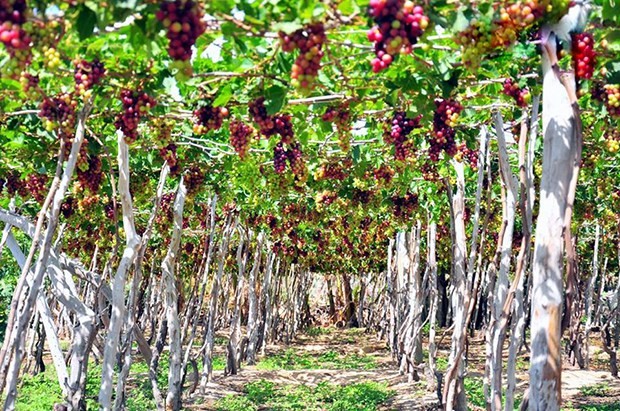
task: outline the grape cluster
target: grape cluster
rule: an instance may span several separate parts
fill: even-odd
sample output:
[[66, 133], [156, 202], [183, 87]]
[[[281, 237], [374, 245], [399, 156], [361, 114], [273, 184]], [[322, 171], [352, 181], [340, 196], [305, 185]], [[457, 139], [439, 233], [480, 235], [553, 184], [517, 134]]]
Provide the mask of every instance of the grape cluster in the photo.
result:
[[197, 166], [192, 166], [187, 170], [185, 174], [185, 178], [184, 182], [187, 189], [188, 194], [193, 194], [197, 192], [200, 188], [205, 179], [205, 175], [203, 171]]
[[389, 126], [384, 133], [384, 141], [388, 144], [394, 145], [394, 155], [396, 160], [404, 160], [412, 154], [413, 146], [413, 142], [408, 139], [409, 134], [415, 129], [420, 127], [420, 123], [421, 115], [414, 118], [407, 118], [405, 111], [397, 111], [394, 114]]
[[429, 20], [421, 6], [417, 6], [410, 0], [371, 0], [369, 6], [369, 13], [376, 25], [367, 34], [369, 41], [373, 42], [376, 57], [372, 60], [372, 70], [376, 73], [387, 68], [398, 54], [411, 54], [412, 48], [429, 24]]
[[20, 174], [15, 170], [11, 170], [6, 176], [5, 185], [7, 189], [8, 196], [14, 196], [17, 192], [23, 197], [27, 196], [28, 191], [25, 186], [24, 181], [22, 181]]
[[338, 142], [340, 147], [343, 152], [347, 152], [350, 148], [351, 114], [346, 104], [340, 107], [328, 107], [322, 117], [323, 121], [335, 123], [338, 134]]
[[81, 213], [83, 213], [90, 210], [99, 203], [100, 203], [101, 197], [97, 194], [93, 195], [89, 195], [85, 196], [77, 201], [78, 209]]
[[374, 177], [377, 181], [382, 182], [386, 184], [390, 183], [395, 173], [393, 169], [388, 165], [387, 164], [383, 164], [374, 170]]
[[0, 0], [0, 40], [6, 47], [12, 57], [21, 50], [27, 50], [30, 46], [31, 40], [30, 36], [26, 33], [22, 26], [26, 19], [26, 14], [27, 5], [25, 0]]
[[620, 117], [620, 84], [608, 84], [604, 85], [597, 83], [593, 88], [592, 94], [595, 99], [600, 101], [604, 103], [610, 116], [615, 117]]
[[414, 193], [407, 193], [403, 196], [392, 196], [391, 200], [394, 206], [394, 215], [397, 217], [406, 217], [410, 216], [418, 205], [418, 196]]
[[617, 153], [620, 149], [620, 130], [616, 129], [612, 129], [607, 132], [605, 137], [606, 141], [606, 147], [609, 152], [613, 154]]
[[61, 58], [60, 54], [57, 49], [53, 47], [43, 46], [42, 50], [45, 61], [45, 65], [51, 72], [56, 71], [59, 67], [61, 63]]
[[588, 33], [574, 33], [571, 35], [572, 39], [572, 57], [575, 73], [575, 77], [578, 79], [590, 79], [593, 74], [595, 66], [595, 53], [593, 48], [594, 42], [592, 34]]
[[435, 99], [436, 108], [433, 120], [433, 134], [430, 138], [429, 158], [434, 161], [437, 161], [442, 150], [443, 150], [450, 156], [454, 156], [458, 150], [454, 139], [456, 132], [453, 128], [463, 108], [461, 104], [453, 100]]
[[521, 1], [503, 0], [499, 9], [498, 18], [492, 19], [484, 18], [471, 20], [467, 28], [456, 35], [454, 41], [462, 47], [462, 60], [468, 67], [478, 67], [484, 56], [496, 52], [500, 52], [511, 45], [525, 32], [531, 29], [541, 21], [550, 22], [556, 21], [568, 11], [569, 0], [533, 0]]
[[85, 60], [77, 61], [75, 64], [74, 77], [76, 85], [76, 93], [87, 96], [90, 94], [89, 92], [101, 79], [105, 74], [106, 71], [103, 63], [96, 59], [91, 62]]
[[187, 61], [191, 58], [192, 52], [192, 48], [198, 37], [204, 33], [206, 29], [206, 24], [202, 21], [203, 13], [201, 7], [197, 2], [190, 0], [177, 0], [173, 1], [164, 1], [161, 3], [160, 10], [156, 12], [156, 17], [164, 26], [168, 30], [167, 37], [169, 40], [168, 53], [171, 58], [175, 60]]
[[155, 100], [146, 93], [142, 91], [134, 91], [126, 89], [121, 91], [120, 97], [124, 109], [123, 113], [118, 115], [114, 124], [117, 129], [122, 131], [128, 143], [132, 143], [137, 139], [138, 135], [137, 129], [141, 116], [147, 113], [149, 109], [155, 106], [156, 104]]
[[96, 194], [99, 190], [103, 177], [102, 166], [102, 162], [99, 156], [92, 155], [87, 158], [86, 166], [78, 167], [77, 172], [78, 182], [81, 189], [88, 189], [92, 194]]
[[169, 167], [171, 175], [176, 176], [180, 169], [178, 162], [177, 152], [177, 146], [173, 143], [171, 143], [166, 146], [159, 149], [159, 153], [162, 159], [166, 162]]
[[513, 98], [519, 107], [526, 107], [531, 101], [531, 95], [530, 91], [526, 88], [520, 88], [518, 84], [514, 80], [510, 78], [505, 78], [503, 85], [503, 92], [504, 94]]
[[229, 113], [228, 109], [224, 107], [214, 107], [209, 104], [199, 108], [194, 111], [195, 121], [193, 128], [195, 134], [204, 134], [211, 130], [218, 130], [221, 128], [224, 118], [228, 117]]
[[36, 98], [38, 94], [39, 88], [39, 82], [40, 80], [38, 76], [28, 73], [24, 72], [20, 77], [20, 83], [24, 92], [26, 93], [29, 98]]
[[274, 148], [273, 163], [275, 172], [279, 174], [283, 173], [285, 171], [286, 167], [287, 154], [282, 142], [278, 142]]
[[318, 193], [315, 197], [315, 202], [316, 204], [318, 209], [322, 209], [320, 208], [331, 205], [332, 203], [338, 199], [338, 193], [337, 193], [333, 191], [326, 190]]
[[301, 178], [305, 176], [307, 171], [302, 152], [301, 147], [299, 142], [294, 142], [289, 145], [289, 148], [286, 153], [287, 159], [289, 163], [291, 169], [293, 173], [296, 177]]
[[288, 53], [298, 49], [301, 51], [292, 67], [292, 85], [298, 88], [303, 92], [308, 92], [312, 90], [319, 70], [321, 67], [321, 60], [324, 54], [321, 49], [326, 40], [325, 30], [322, 23], [313, 23], [304, 28], [289, 34], [280, 31], [279, 35], [283, 50]]
[[260, 133], [267, 137], [268, 137], [278, 134], [284, 143], [290, 143], [294, 137], [293, 124], [292, 126], [291, 116], [287, 114], [277, 114], [272, 116], [268, 115], [264, 103], [265, 99], [264, 97], [260, 97], [249, 103], [249, 113], [255, 122], [258, 124]]
[[439, 181], [439, 176], [436, 163], [429, 161], [424, 161], [420, 166], [420, 171], [424, 180], [429, 181]]
[[316, 180], [336, 180], [341, 181], [345, 179], [348, 175], [346, 170], [352, 166], [352, 162], [350, 158], [343, 159], [335, 159], [320, 165], [317, 169], [314, 175]]
[[458, 148], [458, 152], [461, 157], [466, 160], [473, 170], [478, 169], [478, 152], [475, 150], [467, 147], [466, 143], [462, 143]]
[[248, 152], [250, 147], [251, 137], [254, 130], [250, 125], [248, 125], [241, 121], [231, 121], [229, 125], [230, 137], [230, 143], [233, 147], [241, 159], [245, 157]]
[[32, 196], [35, 200], [41, 204], [45, 201], [46, 195], [46, 187], [49, 180], [46, 174], [37, 173], [33, 173], [28, 175], [25, 181], [25, 186], [27, 190]]
[[61, 205], [60, 211], [62, 215], [63, 215], [65, 219], [69, 219], [75, 212], [76, 202], [75, 198], [73, 196], [70, 196], [66, 197]]
[[73, 133], [76, 121], [76, 114], [77, 102], [70, 93], [62, 93], [52, 97], [44, 98], [40, 106], [39, 116], [44, 119], [44, 126], [47, 131], [51, 131], [58, 127], [58, 133], [60, 138], [67, 143], [71, 142], [73, 137]]
[[172, 220], [172, 209], [175, 198], [175, 192], [163, 193], [160, 203], [160, 209], [158, 214], [155, 219], [158, 224], [162, 225]]
[[155, 117], [149, 124], [151, 125], [152, 129], [151, 133], [154, 145], [158, 147], [164, 147], [168, 145], [171, 141], [171, 132], [175, 124], [174, 120], [164, 117]]

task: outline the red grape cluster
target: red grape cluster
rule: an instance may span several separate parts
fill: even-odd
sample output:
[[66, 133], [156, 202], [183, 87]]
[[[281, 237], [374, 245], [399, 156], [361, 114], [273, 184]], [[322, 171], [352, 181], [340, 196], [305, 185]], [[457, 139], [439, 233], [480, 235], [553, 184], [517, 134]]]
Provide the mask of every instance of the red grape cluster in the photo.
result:
[[265, 99], [264, 97], [260, 97], [249, 103], [249, 112], [253, 119], [259, 126], [260, 133], [267, 137], [268, 137], [278, 134], [284, 143], [290, 143], [294, 137], [293, 124], [292, 126], [291, 116], [287, 114], [278, 114], [271, 116], [268, 115], [264, 103]]
[[444, 150], [450, 156], [454, 156], [458, 150], [454, 139], [456, 132], [453, 128], [463, 108], [461, 104], [453, 100], [435, 99], [436, 108], [433, 120], [433, 128], [434, 134], [430, 139], [429, 158], [434, 161], [438, 161], [441, 150]]
[[204, 134], [211, 130], [220, 130], [224, 118], [228, 117], [229, 113], [228, 109], [224, 107], [214, 107], [210, 105], [206, 105], [199, 108], [194, 111], [195, 123], [193, 127], [194, 133], [199, 134]]
[[76, 202], [75, 198], [73, 196], [70, 196], [66, 197], [61, 205], [60, 211], [62, 215], [63, 215], [65, 219], [69, 219], [75, 212]]
[[100, 202], [101, 198], [98, 194], [94, 194], [96, 195], [87, 195], [80, 199], [79, 198], [77, 204], [78, 206], [78, 210], [83, 213], [90, 210]]
[[376, 56], [372, 61], [372, 70], [376, 73], [387, 68], [399, 53], [406, 54], [411, 53], [412, 48], [429, 24], [429, 20], [421, 6], [416, 6], [411, 0], [370, 0], [369, 13], [376, 24], [368, 33], [368, 39], [373, 42]]
[[114, 220], [114, 205], [111, 199], [109, 199], [107, 203], [104, 206], [104, 213], [107, 219], [112, 220]]
[[40, 80], [38, 76], [23, 72], [20, 78], [20, 82], [22, 86], [23, 91], [27, 94], [28, 97], [32, 98], [36, 98], [38, 93], [39, 87], [39, 82]]
[[156, 13], [156, 17], [164, 26], [168, 30], [167, 35], [169, 42], [168, 53], [170, 57], [176, 60], [186, 61], [190, 59], [192, 54], [192, 48], [198, 37], [204, 33], [206, 29], [206, 24], [202, 21], [203, 13], [198, 3], [191, 0], [176, 0], [171, 2], [165, 1], [161, 2], [160, 10]]
[[306, 166], [303, 157], [303, 155], [299, 141], [289, 144], [289, 148], [286, 153], [289, 164], [293, 174], [299, 178], [305, 176], [306, 172]]
[[588, 33], [572, 33], [572, 57], [576, 79], [590, 79], [593, 74], [595, 66], [595, 53], [593, 48], [594, 42], [592, 34]]
[[460, 154], [468, 163], [472, 168], [473, 169], [477, 169], [478, 167], [478, 152], [475, 150], [471, 149], [467, 147], [466, 143], [462, 143], [458, 148], [458, 150]]
[[49, 180], [46, 174], [37, 173], [33, 173], [28, 175], [25, 182], [25, 187], [35, 200], [41, 204], [45, 201], [46, 195], [46, 187]]
[[396, 160], [405, 160], [411, 153], [413, 149], [413, 142], [408, 139], [408, 135], [416, 128], [420, 128], [420, 122], [421, 116], [410, 118], [406, 117], [406, 113], [402, 111], [395, 112], [388, 129], [384, 132], [384, 141], [388, 144], [393, 144], [395, 149], [394, 154]]
[[248, 152], [250, 147], [251, 137], [254, 130], [250, 125], [248, 125], [241, 121], [231, 121], [229, 125], [230, 137], [230, 143], [238, 154], [242, 160]]
[[26, 14], [27, 5], [25, 0], [0, 0], [0, 41], [5, 45], [12, 57], [21, 50], [27, 50], [31, 42], [31, 38], [22, 27], [26, 20]]
[[84, 95], [88, 94], [87, 91], [97, 84], [105, 74], [106, 71], [103, 63], [96, 59], [91, 62], [85, 60], [77, 61], [75, 64], [74, 77], [76, 85], [76, 91], [80, 94]]
[[437, 166], [434, 162], [428, 161], [424, 161], [420, 166], [420, 170], [422, 174], [424, 180], [429, 181], [435, 181], [439, 180], [439, 176], [437, 168]]
[[150, 109], [156, 105], [156, 101], [146, 93], [142, 91], [134, 91], [126, 89], [121, 91], [121, 99], [124, 109], [123, 113], [118, 115], [115, 123], [115, 127], [123, 132], [126, 140], [130, 143], [134, 142], [137, 139], [138, 135], [137, 129], [141, 116], [147, 113]]
[[388, 165], [386, 164], [382, 164], [381, 166], [374, 170], [374, 178], [378, 181], [380, 181], [386, 184], [390, 183], [395, 173], [393, 169]]
[[506, 78], [503, 84], [503, 92], [505, 95], [513, 97], [519, 107], [526, 107], [531, 101], [531, 95], [530, 91], [526, 88], [520, 88], [518, 84], [514, 80], [510, 78]]
[[160, 203], [160, 209], [158, 214], [156, 217], [155, 221], [161, 225], [172, 220], [172, 208], [175, 198], [175, 192], [163, 193]]
[[418, 205], [418, 196], [413, 193], [407, 193], [403, 196], [392, 196], [392, 202], [394, 206], [394, 215], [397, 217], [409, 217]]
[[620, 84], [608, 84], [604, 85], [597, 83], [593, 88], [592, 94], [595, 99], [600, 101], [604, 103], [610, 116], [615, 117], [620, 117]]
[[67, 143], [72, 141], [74, 129], [76, 121], [76, 113], [77, 103], [72, 94], [66, 93], [61, 93], [54, 97], [44, 99], [40, 106], [39, 116], [44, 119], [44, 126], [47, 131], [53, 131], [58, 125], [59, 129], [58, 135]]
[[350, 148], [350, 136], [351, 126], [350, 121], [351, 119], [350, 112], [346, 104], [340, 107], [329, 107], [323, 115], [322, 117], [323, 121], [335, 123], [338, 133], [338, 139], [339, 145], [342, 151], [347, 152]]
[[24, 181], [22, 181], [20, 174], [15, 170], [11, 170], [6, 176], [5, 185], [7, 189], [7, 193], [11, 196], [15, 195], [17, 193], [24, 197], [28, 194], [28, 190], [26, 189]]
[[197, 192], [200, 188], [205, 179], [205, 175], [203, 171], [197, 166], [191, 166], [185, 174], [185, 178], [184, 182], [187, 189], [188, 194], [193, 194]]
[[345, 179], [348, 175], [346, 169], [352, 167], [352, 162], [350, 158], [346, 158], [344, 159], [335, 159], [319, 166], [314, 175], [316, 180], [337, 180], [341, 181]]
[[159, 153], [163, 160], [166, 162], [170, 169], [170, 173], [174, 176], [178, 174], [180, 167], [179, 168], [177, 153], [176, 154], [177, 146], [173, 143], [171, 143], [166, 146], [159, 149]]
[[88, 189], [92, 194], [96, 194], [99, 190], [103, 177], [102, 166], [102, 162], [99, 156], [90, 155], [84, 167], [78, 167], [77, 173], [79, 186], [83, 189]]
[[314, 23], [302, 29], [297, 30], [291, 34], [279, 33], [283, 51], [290, 52], [299, 49], [300, 53], [292, 67], [292, 85], [306, 92], [313, 89], [315, 80], [321, 65], [320, 61], [324, 54], [321, 49], [326, 39], [324, 27], [322, 23]]
[[274, 158], [273, 156], [274, 169], [276, 173], [282, 173], [285, 171], [286, 167], [287, 154], [282, 142], [278, 142], [274, 148]]

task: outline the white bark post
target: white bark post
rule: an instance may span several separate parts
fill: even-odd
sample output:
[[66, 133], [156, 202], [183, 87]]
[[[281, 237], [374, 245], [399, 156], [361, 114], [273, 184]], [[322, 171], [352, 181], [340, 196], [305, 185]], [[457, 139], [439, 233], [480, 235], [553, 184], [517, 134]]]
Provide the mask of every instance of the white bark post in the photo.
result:
[[[54, 236], [59, 220], [60, 208], [74, 172], [78, 157], [80, 148], [84, 139], [85, 123], [91, 108], [91, 103], [87, 103], [79, 114], [76, 131], [70, 154], [59, 185], [53, 197], [48, 223], [43, 242], [35, 265], [33, 281], [26, 298], [19, 312], [15, 317], [15, 327], [10, 333], [9, 349], [6, 353], [10, 363], [6, 379], [7, 385], [7, 391], [4, 406], [5, 411], [14, 410], [17, 393], [18, 376], [23, 356], [25, 332], [30, 322], [36, 304], [36, 300], [45, 274]], [[13, 357], [12, 363], [10, 360], [12, 353]]]
[[593, 296], [599, 271], [599, 264], [598, 260], [600, 233], [600, 224], [597, 222], [595, 230], [595, 239], [592, 266], [592, 272], [587, 284], [586, 293], [585, 307], [586, 319], [584, 344], [585, 342], [585, 368], [589, 369], [590, 358], [589, 351], [589, 343], [590, 335], [593, 323]]
[[438, 389], [438, 397], [441, 398], [441, 387], [436, 382], [436, 365], [435, 361], [437, 350], [435, 339], [436, 337], [436, 329], [438, 302], [437, 275], [436, 248], [436, 222], [429, 222], [428, 228], [427, 245], [427, 262], [430, 280], [429, 289], [430, 296], [429, 321], [430, 322], [429, 333], [428, 361], [429, 373], [427, 377], [429, 390], [433, 390]]
[[243, 298], [244, 283], [246, 266], [249, 256], [249, 252], [248, 248], [244, 248], [245, 243], [243, 235], [240, 235], [240, 239], [237, 251], [237, 260], [238, 270], [236, 291], [235, 295], [233, 315], [231, 322], [231, 332], [227, 349], [227, 367], [226, 372], [232, 375], [236, 375], [240, 364], [240, 350], [241, 328], [241, 309]]
[[173, 208], [173, 232], [168, 251], [162, 263], [162, 274], [165, 287], [164, 299], [168, 326], [168, 332], [170, 340], [170, 348], [168, 382], [168, 390], [166, 398], [166, 410], [177, 411], [181, 409], [181, 372], [182, 358], [181, 333], [178, 309], [178, 297], [179, 291], [176, 287], [175, 274], [175, 264], [177, 259], [183, 227], [183, 212], [187, 190], [184, 184], [183, 177], [181, 177]]
[[[563, 296], [563, 244], [564, 222], [569, 188], [573, 174], [573, 165], [575, 154], [576, 129], [574, 111], [567, 91], [554, 71], [550, 59], [556, 51], [543, 52], [543, 133], [544, 137], [543, 152], [543, 169], [540, 188], [540, 205], [536, 229], [533, 262], [533, 273], [531, 315], [531, 357], [529, 403], [529, 410], [559, 410], [561, 402], [561, 320]], [[554, 50], [555, 39], [552, 34], [549, 42]], [[576, 86], [572, 78], [572, 90]]]
[[[58, 381], [64, 396], [69, 399], [69, 375], [60, 344], [56, 325], [54, 323], [51, 311], [44, 294], [40, 292], [37, 298], [37, 310], [39, 311], [42, 322], [44, 326], [49, 349], [56, 372]], [[21, 269], [25, 265], [26, 258], [13, 235], [9, 230], [7, 237], [6, 243], [13, 256], [16, 260]], [[33, 272], [29, 270], [28, 282], [32, 281]]]
[[466, 394], [464, 390], [464, 382], [465, 364], [459, 353], [464, 346], [467, 335], [466, 328], [466, 313], [469, 302], [469, 285], [466, 276], [466, 263], [465, 259], [467, 254], [466, 237], [464, 218], [464, 170], [462, 162], [454, 161], [452, 162], [456, 175], [456, 191], [452, 197], [451, 209], [454, 228], [454, 243], [452, 249], [453, 265], [452, 276], [453, 292], [451, 300], [454, 327], [449, 362], [449, 370], [446, 374], [443, 401], [447, 411], [467, 409], [466, 400]]
[[256, 347], [258, 339], [258, 305], [256, 289], [256, 280], [258, 271], [261, 265], [262, 250], [264, 238], [264, 235], [261, 231], [258, 235], [256, 248], [254, 258], [254, 263], [248, 278], [248, 301], [249, 305], [248, 310], [248, 318], [247, 333], [248, 343], [246, 355], [247, 364], [252, 365], [256, 363]]
[[122, 131], [117, 131], [118, 149], [118, 161], [119, 173], [118, 190], [121, 200], [123, 219], [123, 228], [125, 232], [126, 245], [112, 284], [112, 311], [108, 333], [105, 340], [104, 351], [104, 357], [102, 365], [102, 373], [101, 386], [98, 397], [101, 410], [108, 411], [112, 410], [112, 395], [114, 368], [118, 352], [120, 335], [125, 315], [125, 288], [128, 270], [135, 260], [140, 242], [140, 237], [137, 233], [135, 228], [133, 210], [133, 203], [129, 187], [129, 150]]
[[528, 140], [526, 133], [522, 133], [519, 143], [520, 206], [522, 218], [523, 234], [521, 246], [516, 265], [516, 275], [518, 279], [517, 287], [515, 291], [511, 327], [509, 353], [507, 364], [507, 383], [505, 393], [505, 411], [512, 411], [514, 407], [514, 394], [516, 387], [516, 362], [518, 353], [521, 346], [525, 328], [525, 300], [524, 296], [525, 276], [531, 252], [532, 207], [534, 199], [530, 195], [533, 184], [533, 153], [537, 138], [539, 96], [534, 96], [532, 104], [532, 112], [530, 118], [530, 131]]
[[497, 135], [501, 179], [504, 187], [505, 199], [502, 209], [503, 226], [500, 250], [501, 254], [498, 277], [494, 294], [492, 322], [492, 345], [490, 374], [491, 386], [491, 410], [497, 411], [502, 409], [502, 361], [503, 345], [505, 338], [505, 328], [500, 320], [502, 315], [504, 305], [508, 296], [509, 280], [508, 276], [512, 254], [512, 241], [514, 228], [515, 206], [518, 196], [517, 181], [512, 172], [509, 161], [506, 140], [504, 134], [501, 114], [499, 111], [494, 114], [496, 137]]
[[228, 248], [230, 237], [236, 226], [236, 222], [232, 223], [232, 216], [229, 215], [226, 220], [218, 255], [218, 269], [215, 277], [213, 281], [210, 298], [209, 310], [205, 332], [205, 341], [202, 348], [203, 358], [203, 367], [200, 387], [203, 395], [207, 384], [212, 378], [212, 354], [215, 336], [214, 333], [214, 328], [217, 315], [217, 302], [219, 295], [225, 260], [228, 253]]

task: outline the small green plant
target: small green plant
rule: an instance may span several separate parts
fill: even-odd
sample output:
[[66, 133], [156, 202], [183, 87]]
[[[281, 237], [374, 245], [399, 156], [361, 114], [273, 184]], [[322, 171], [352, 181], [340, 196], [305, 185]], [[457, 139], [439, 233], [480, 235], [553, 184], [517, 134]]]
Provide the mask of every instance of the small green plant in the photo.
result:
[[320, 327], [309, 327], [306, 331], [307, 336], [315, 337], [323, 335], [328, 335], [330, 334], [332, 330], [328, 328], [322, 327], [318, 326]]
[[16, 411], [45, 411], [53, 409], [54, 404], [62, 402], [63, 396], [58, 381], [54, 378], [55, 372], [53, 368], [49, 367], [45, 373], [41, 373], [35, 376], [24, 375], [20, 388], [19, 388], [16, 406]]
[[468, 401], [472, 405], [479, 407], [485, 408], [486, 404], [484, 393], [483, 382], [482, 378], [467, 378], [467, 376], [464, 380], [464, 386]]
[[343, 386], [338, 386], [325, 382], [319, 383], [315, 388], [304, 385], [277, 387], [271, 382], [263, 380], [248, 384], [245, 388], [246, 396], [229, 396], [219, 401], [216, 406], [217, 411], [263, 410], [278, 411], [309, 410], [316, 411], [320, 410], [331, 411], [376, 411], [379, 405], [383, 404], [395, 394], [387, 389], [387, 385], [374, 382], [365, 382]]
[[268, 370], [289, 370], [312, 369], [357, 369], [370, 370], [376, 368], [376, 361], [375, 357], [371, 356], [352, 354], [342, 355], [337, 352], [332, 350], [324, 352], [318, 356], [305, 353], [298, 353], [291, 349], [287, 349], [286, 351], [269, 356], [260, 360], [257, 364], [257, 369]]
[[216, 406], [216, 411], [257, 411], [258, 407], [254, 404], [247, 398], [243, 396], [234, 395], [230, 395], [225, 397], [219, 401]]
[[580, 388], [581, 395], [588, 396], [603, 397], [608, 395], [610, 390], [609, 384], [606, 382], [603, 382], [588, 386], [584, 386]]

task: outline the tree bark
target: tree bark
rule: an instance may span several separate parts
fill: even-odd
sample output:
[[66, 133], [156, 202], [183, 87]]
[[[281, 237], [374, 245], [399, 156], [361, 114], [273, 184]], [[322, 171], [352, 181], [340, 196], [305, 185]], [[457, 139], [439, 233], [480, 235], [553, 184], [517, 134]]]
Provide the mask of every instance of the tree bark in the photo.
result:
[[[543, 150], [543, 170], [541, 179], [539, 212], [536, 229], [533, 262], [533, 274], [531, 314], [531, 355], [529, 405], [529, 410], [559, 410], [561, 402], [561, 321], [563, 290], [562, 274], [563, 268], [563, 236], [569, 188], [573, 175], [573, 164], [575, 160], [576, 120], [569, 95], [554, 71], [552, 64], [555, 50], [543, 53], [543, 133], [544, 137]], [[576, 87], [572, 79], [572, 90]], [[555, 41], [552, 35], [551, 44]]]
[[112, 314], [104, 348], [104, 357], [102, 365], [102, 373], [101, 388], [99, 392], [99, 403], [101, 410], [108, 411], [112, 409], [112, 394], [114, 366], [118, 352], [120, 335], [125, 315], [125, 288], [128, 270], [135, 260], [140, 242], [140, 237], [137, 233], [135, 228], [133, 210], [133, 203], [129, 187], [129, 178], [130, 174], [128, 146], [122, 132], [117, 131], [118, 147], [118, 158], [119, 174], [118, 189], [121, 200], [123, 219], [123, 227], [125, 232], [126, 242], [125, 248], [114, 278], [112, 288]]
[[453, 276], [452, 281], [454, 289], [452, 297], [452, 304], [454, 329], [452, 335], [451, 351], [449, 360], [450, 368], [454, 369], [454, 377], [450, 378], [447, 372], [443, 396], [443, 402], [447, 410], [467, 410], [464, 382], [465, 365], [460, 355], [456, 355], [464, 345], [467, 336], [466, 329], [466, 312], [469, 301], [469, 285], [465, 274], [466, 264], [465, 258], [467, 254], [465, 226], [464, 221], [464, 172], [462, 163], [453, 161], [456, 177], [456, 191], [452, 198], [451, 207], [452, 219], [454, 224], [453, 265]]
[[162, 263], [162, 273], [165, 290], [164, 298], [166, 311], [166, 318], [168, 325], [168, 332], [170, 340], [170, 348], [168, 382], [168, 389], [165, 407], [167, 411], [177, 411], [181, 409], [181, 374], [182, 358], [181, 333], [178, 309], [178, 295], [180, 290], [176, 289], [175, 272], [175, 264], [177, 259], [183, 227], [183, 212], [187, 190], [184, 184], [183, 177], [181, 177], [175, 200], [173, 207], [173, 232], [168, 251]]

